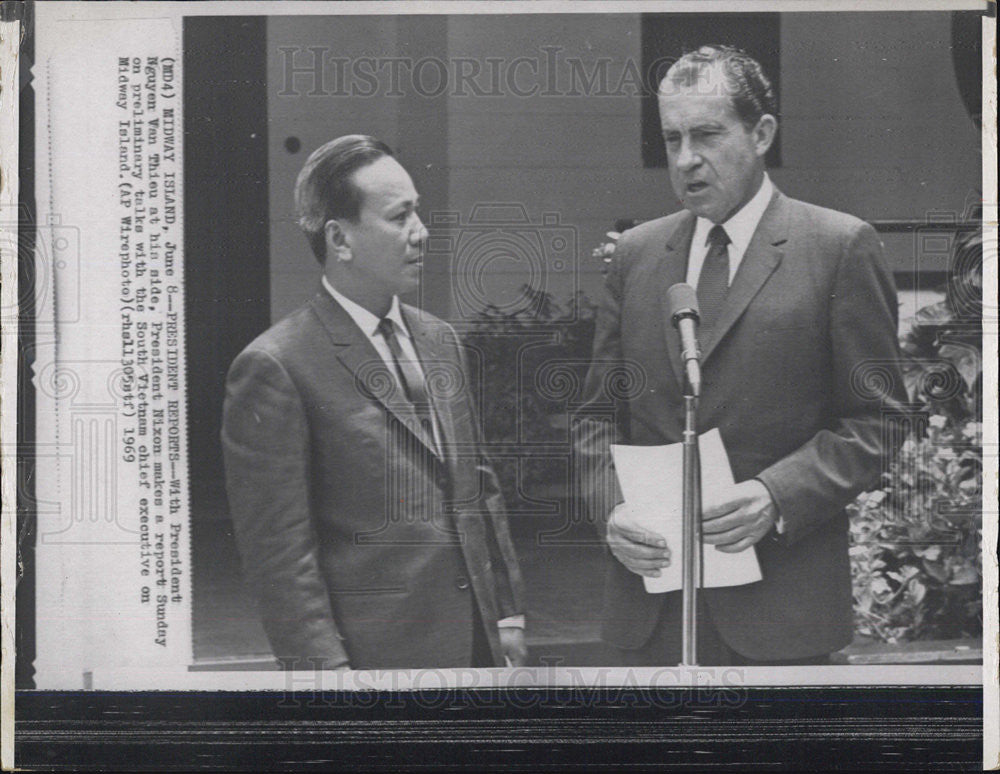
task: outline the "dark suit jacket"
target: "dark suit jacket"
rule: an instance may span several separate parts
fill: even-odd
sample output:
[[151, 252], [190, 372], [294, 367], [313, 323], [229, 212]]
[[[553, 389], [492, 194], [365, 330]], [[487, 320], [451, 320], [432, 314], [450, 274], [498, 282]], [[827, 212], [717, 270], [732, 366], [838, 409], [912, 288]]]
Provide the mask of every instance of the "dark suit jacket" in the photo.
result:
[[[803, 657], [835, 651], [853, 638], [846, 506], [858, 493], [876, 484], [883, 469], [883, 411], [906, 399], [898, 358], [896, 294], [874, 228], [851, 216], [793, 200], [776, 191], [744, 256], [710, 340], [701, 342], [703, 385], [698, 414], [699, 432], [719, 427], [737, 482], [756, 477], [768, 487], [787, 526], [782, 539], [765, 538], [755, 546], [764, 579], [751, 585], [703, 590], [713, 621], [728, 646], [748, 657], [763, 660]], [[624, 234], [617, 247], [598, 314], [593, 361], [585, 388], [586, 404], [575, 421], [575, 442], [588, 504], [601, 529], [620, 496], [607, 447], [611, 441], [647, 446], [681, 442], [683, 427], [683, 375], [678, 336], [667, 309], [666, 292], [673, 283], [684, 282], [695, 216], [685, 211], [640, 225]], [[645, 593], [641, 578], [609, 558], [604, 611], [604, 638], [623, 649], [640, 648], [648, 640], [663, 602], [662, 596]], [[614, 369], [624, 369], [627, 378], [614, 379]]]
[[261, 335], [235, 359], [228, 376], [222, 433], [230, 507], [246, 573], [260, 600], [265, 626], [276, 657], [301, 660], [322, 659], [329, 668], [349, 660], [352, 668], [417, 668], [470, 666], [475, 604], [478, 608], [496, 664], [504, 664], [495, 623], [498, 619], [523, 612], [522, 583], [497, 482], [482, 453], [480, 435], [460, 346], [453, 328], [423, 311], [402, 305], [444, 436], [444, 459], [435, 456], [433, 445], [375, 349], [342, 307], [324, 292]]

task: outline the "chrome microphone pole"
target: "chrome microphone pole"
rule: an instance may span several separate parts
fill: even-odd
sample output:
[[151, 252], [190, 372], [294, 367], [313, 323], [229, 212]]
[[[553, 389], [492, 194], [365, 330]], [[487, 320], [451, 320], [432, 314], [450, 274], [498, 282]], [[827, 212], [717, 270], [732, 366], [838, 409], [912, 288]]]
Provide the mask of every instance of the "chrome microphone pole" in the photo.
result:
[[700, 458], [696, 421], [697, 399], [694, 395], [685, 395], [685, 427], [683, 437], [683, 489], [682, 530], [683, 534], [682, 567], [683, 572], [682, 589], [683, 620], [682, 627], [682, 666], [697, 666], [697, 597], [702, 575], [701, 512], [701, 491]]
[[702, 584], [702, 543], [701, 536], [702, 498], [699, 443], [696, 416], [701, 387], [700, 356], [696, 333], [700, 317], [696, 292], [689, 284], [680, 283], [669, 288], [667, 292], [672, 323], [678, 330], [681, 341], [681, 357], [684, 367], [684, 395], [685, 417], [683, 436], [682, 499], [682, 666], [697, 666], [697, 600], [699, 588]]

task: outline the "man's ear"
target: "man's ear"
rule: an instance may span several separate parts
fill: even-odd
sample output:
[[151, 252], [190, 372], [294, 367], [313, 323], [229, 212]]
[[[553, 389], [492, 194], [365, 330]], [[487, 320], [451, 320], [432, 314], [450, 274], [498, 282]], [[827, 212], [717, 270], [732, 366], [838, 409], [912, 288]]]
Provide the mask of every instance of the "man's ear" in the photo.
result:
[[770, 114], [765, 114], [760, 117], [752, 132], [757, 156], [764, 156], [772, 145], [776, 135], [778, 126], [776, 118]]
[[346, 261], [350, 260], [352, 256], [347, 236], [339, 220], [334, 219], [330, 219], [324, 225], [324, 229], [327, 252], [327, 256], [332, 256], [335, 260], [342, 261]]

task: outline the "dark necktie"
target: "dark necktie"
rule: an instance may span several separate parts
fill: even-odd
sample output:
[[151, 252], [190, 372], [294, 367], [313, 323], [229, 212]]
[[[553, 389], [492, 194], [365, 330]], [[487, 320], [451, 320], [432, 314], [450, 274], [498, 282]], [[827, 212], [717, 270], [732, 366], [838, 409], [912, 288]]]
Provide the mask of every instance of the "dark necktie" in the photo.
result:
[[390, 318], [382, 318], [379, 322], [377, 330], [383, 337], [391, 352], [397, 376], [407, 398], [413, 406], [416, 414], [423, 428], [431, 439], [436, 449], [433, 420], [433, 409], [427, 393], [423, 375], [416, 363], [404, 356], [395, 331], [395, 325]]
[[706, 333], [714, 327], [723, 306], [729, 286], [729, 257], [727, 247], [731, 240], [722, 225], [714, 225], [708, 235], [707, 242], [710, 246], [705, 257], [698, 280], [696, 293], [699, 301], [702, 332]]

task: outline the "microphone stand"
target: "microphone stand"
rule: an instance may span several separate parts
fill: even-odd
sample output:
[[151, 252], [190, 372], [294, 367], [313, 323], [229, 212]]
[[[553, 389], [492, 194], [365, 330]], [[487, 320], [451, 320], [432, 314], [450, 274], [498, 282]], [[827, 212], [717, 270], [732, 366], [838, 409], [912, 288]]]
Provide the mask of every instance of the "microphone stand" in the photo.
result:
[[697, 594], [702, 582], [702, 567], [703, 563], [701, 534], [702, 500], [699, 441], [696, 423], [697, 404], [701, 389], [700, 356], [696, 333], [699, 317], [698, 301], [695, 289], [682, 282], [669, 287], [667, 293], [672, 322], [681, 339], [681, 356], [685, 370], [684, 389], [685, 421], [683, 436], [682, 499], [682, 655], [681, 666], [697, 666]]
[[[683, 499], [682, 522], [682, 607], [683, 613], [682, 636], [682, 657], [681, 666], [697, 666], [697, 596], [702, 577], [701, 506], [702, 496], [701, 487], [699, 443], [696, 425], [697, 398], [691, 394], [685, 394], [685, 426], [683, 436], [683, 476], [682, 493]], [[686, 392], [695, 392], [689, 388]]]

